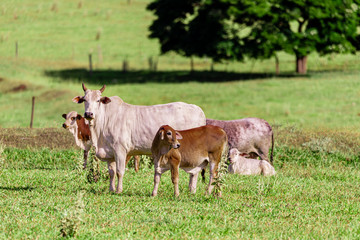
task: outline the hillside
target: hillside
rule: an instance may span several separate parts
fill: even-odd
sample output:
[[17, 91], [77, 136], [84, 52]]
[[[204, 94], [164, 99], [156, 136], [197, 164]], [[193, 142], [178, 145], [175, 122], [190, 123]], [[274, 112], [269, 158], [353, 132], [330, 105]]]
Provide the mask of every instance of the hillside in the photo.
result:
[[[183, 101], [200, 105], [209, 118], [230, 119], [252, 116], [263, 118], [274, 124], [293, 124], [307, 128], [315, 128], [319, 127], [349, 129], [357, 128], [360, 113], [359, 104], [360, 61], [358, 56], [346, 55], [335, 55], [324, 57], [313, 55], [309, 57], [309, 75], [300, 77], [293, 74], [294, 57], [284, 54], [280, 55], [280, 76], [274, 76], [275, 67], [274, 60], [216, 64], [213, 72], [209, 70], [212, 62], [208, 59], [194, 59], [196, 72], [190, 73], [190, 60], [173, 54], [159, 55], [159, 46], [156, 40], [147, 38], [149, 25], [154, 17], [151, 12], [144, 10], [149, 1], [139, 0], [128, 2], [104, 1], [99, 5], [97, 1], [72, 1], [68, 0], [51, 2], [35, 1], [17, 1], [3, 0], [0, 17], [0, 127], [29, 127], [32, 95], [36, 97], [34, 128], [59, 127], [62, 122], [61, 114], [74, 110], [83, 113], [83, 106], [70, 102], [73, 97], [82, 94], [81, 82], [85, 82], [89, 88], [100, 88], [103, 84], [107, 84], [106, 95], [118, 95], [129, 103], [146, 105], [164, 103], [171, 101]], [[149, 57], [158, 62], [156, 72], [149, 71]], [[89, 53], [92, 57], [92, 72], [89, 71]], [[128, 65], [128, 72], [123, 72], [124, 60]]]

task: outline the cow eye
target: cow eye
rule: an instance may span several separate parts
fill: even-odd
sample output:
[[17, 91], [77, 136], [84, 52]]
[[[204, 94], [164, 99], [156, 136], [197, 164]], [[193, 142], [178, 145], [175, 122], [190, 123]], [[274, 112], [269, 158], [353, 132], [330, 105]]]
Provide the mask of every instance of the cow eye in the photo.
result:
[[167, 132], [167, 135], [171, 135], [171, 132]]
[[75, 120], [75, 117], [72, 117], [71, 119], [72, 121]]

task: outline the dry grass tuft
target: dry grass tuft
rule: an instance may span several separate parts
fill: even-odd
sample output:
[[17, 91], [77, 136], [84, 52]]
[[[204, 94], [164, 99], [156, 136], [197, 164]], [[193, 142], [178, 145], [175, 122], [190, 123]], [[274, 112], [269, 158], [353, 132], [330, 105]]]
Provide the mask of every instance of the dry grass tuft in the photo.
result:
[[275, 144], [283, 145], [291, 147], [302, 148], [308, 149], [314, 152], [338, 153], [342, 153], [350, 155], [360, 155], [360, 151], [358, 147], [360, 144], [360, 133], [356, 131], [346, 130], [331, 130], [327, 129], [307, 130], [300, 129], [295, 126], [280, 126], [275, 125], [277, 126], [273, 126], [274, 132]]
[[51, 11], [52, 11], [56, 13], [58, 12], [58, 3], [56, 2], [54, 2], [51, 7]]
[[64, 149], [75, 148], [75, 145], [73, 137], [69, 132], [63, 129], [58, 128], [44, 128], [40, 129], [18, 128], [0, 128], [0, 142], [7, 147], [13, 147], [22, 149], [27, 148], [41, 148], [60, 149]]
[[83, 5], [83, 1], [79, 1], [77, 7], [79, 9], [81, 9]]
[[96, 35], [95, 40], [98, 40], [96, 41], [100, 40], [102, 34], [102, 30], [100, 27], [97, 31]]

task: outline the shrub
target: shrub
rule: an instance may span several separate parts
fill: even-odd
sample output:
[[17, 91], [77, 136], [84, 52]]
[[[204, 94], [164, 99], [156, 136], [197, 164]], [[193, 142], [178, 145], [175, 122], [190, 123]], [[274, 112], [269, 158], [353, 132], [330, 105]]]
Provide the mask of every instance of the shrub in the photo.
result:
[[77, 233], [83, 220], [82, 216], [84, 211], [84, 206], [83, 199], [84, 191], [83, 193], [82, 191], [78, 193], [77, 201], [75, 205], [71, 210], [65, 211], [61, 220], [60, 227], [60, 235], [63, 237], [74, 237]]

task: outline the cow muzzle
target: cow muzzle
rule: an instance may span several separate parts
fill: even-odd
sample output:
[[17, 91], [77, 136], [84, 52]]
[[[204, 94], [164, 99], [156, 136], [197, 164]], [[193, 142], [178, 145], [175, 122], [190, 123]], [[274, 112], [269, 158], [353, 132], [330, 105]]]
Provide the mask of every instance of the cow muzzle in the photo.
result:
[[178, 149], [180, 147], [180, 143], [175, 143], [177, 144], [173, 144], [173, 148], [176, 149]]
[[91, 112], [85, 112], [84, 114], [84, 118], [85, 118], [90, 121], [91, 120], [94, 118], [94, 114]]

